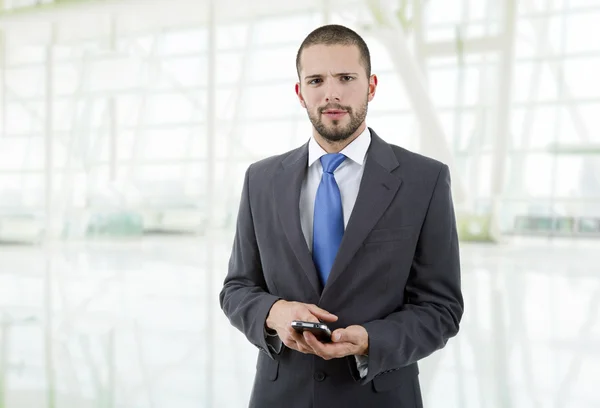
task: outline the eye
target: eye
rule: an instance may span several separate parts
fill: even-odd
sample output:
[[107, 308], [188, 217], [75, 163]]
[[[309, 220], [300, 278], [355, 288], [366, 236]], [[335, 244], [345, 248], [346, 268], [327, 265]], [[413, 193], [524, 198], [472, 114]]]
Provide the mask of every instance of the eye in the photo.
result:
[[346, 75], [341, 77], [343, 81], [348, 82], [353, 80], [354, 78], [354, 77]]
[[[309, 81], [309, 85], [314, 85], [320, 83], [322, 80], [320, 78], [316, 78]], [[317, 82], [318, 81], [320, 82]]]

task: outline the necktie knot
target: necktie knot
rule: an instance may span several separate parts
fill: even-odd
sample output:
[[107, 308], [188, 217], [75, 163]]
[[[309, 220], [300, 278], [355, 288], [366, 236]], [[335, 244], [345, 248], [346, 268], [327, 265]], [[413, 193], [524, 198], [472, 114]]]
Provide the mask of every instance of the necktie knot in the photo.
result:
[[331, 154], [326, 154], [321, 157], [320, 160], [323, 168], [323, 172], [333, 174], [333, 173], [345, 159], [347, 157], [341, 153], [329, 153]]

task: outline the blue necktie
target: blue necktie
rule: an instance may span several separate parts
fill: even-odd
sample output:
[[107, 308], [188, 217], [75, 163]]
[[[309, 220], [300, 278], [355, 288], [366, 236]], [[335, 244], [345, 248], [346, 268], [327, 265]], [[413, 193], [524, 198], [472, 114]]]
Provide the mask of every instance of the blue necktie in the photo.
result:
[[323, 168], [323, 174], [316, 195], [314, 210], [313, 237], [313, 259], [324, 287], [332, 267], [344, 233], [344, 225], [342, 205], [340, 191], [333, 174], [335, 170], [346, 158], [342, 153], [334, 153], [322, 156], [320, 160]]

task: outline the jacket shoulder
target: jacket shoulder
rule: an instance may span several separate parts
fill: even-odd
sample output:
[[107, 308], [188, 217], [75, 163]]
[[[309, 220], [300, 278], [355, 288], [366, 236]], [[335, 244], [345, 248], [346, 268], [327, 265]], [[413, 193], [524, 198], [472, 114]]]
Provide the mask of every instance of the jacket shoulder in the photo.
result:
[[417, 153], [396, 145], [389, 144], [400, 164], [405, 170], [410, 169], [414, 172], [422, 173], [422, 172], [438, 174], [443, 168], [448, 166], [445, 163], [430, 157]]
[[307, 148], [305, 145], [278, 155], [274, 155], [260, 160], [253, 163], [248, 167], [247, 171], [250, 178], [259, 177], [262, 179], [268, 179], [281, 170], [281, 167], [284, 162], [295, 159], [302, 156], [303, 151]]

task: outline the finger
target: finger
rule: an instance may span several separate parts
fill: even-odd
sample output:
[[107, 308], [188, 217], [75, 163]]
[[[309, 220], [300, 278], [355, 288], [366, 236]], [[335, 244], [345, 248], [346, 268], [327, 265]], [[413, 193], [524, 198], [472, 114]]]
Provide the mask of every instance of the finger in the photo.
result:
[[298, 343], [302, 344], [306, 347], [309, 347], [306, 343], [303, 336], [302, 332], [297, 331], [294, 329], [289, 329], [288, 331], [289, 337], [293, 338], [292, 339]]
[[336, 344], [335, 347], [330, 350], [329, 353], [333, 358], [340, 358], [348, 356], [356, 355], [357, 353], [357, 347], [350, 343], [345, 343], [341, 344]]
[[304, 343], [305, 344], [300, 343], [296, 343], [298, 344], [298, 350], [303, 353], [306, 354], [315, 354], [314, 350], [309, 346]]
[[339, 358], [357, 354], [358, 349], [356, 345], [347, 342], [339, 343], [322, 343], [311, 333], [307, 332], [304, 337], [309, 346], [313, 348], [315, 354], [327, 360], [334, 358]]
[[301, 309], [295, 315], [293, 319], [294, 320], [304, 321], [307, 322], [318, 323], [320, 322], [318, 318], [307, 309]]
[[296, 332], [295, 330], [291, 333], [290, 334], [294, 341], [299, 342], [304, 342], [304, 339], [302, 333], [298, 332]]
[[296, 339], [298, 338], [299, 332], [294, 328], [290, 326], [286, 329], [288, 336], [293, 338]]
[[312, 304], [308, 304], [307, 307], [312, 314], [320, 320], [324, 321], [333, 322], [337, 320], [338, 318], [337, 316], [322, 309], [317, 306]]
[[[310, 345], [306, 343], [305, 339], [301, 333], [294, 332], [293, 336], [294, 342], [298, 345], [299, 351], [306, 352], [306, 353], [315, 354], [314, 351]], [[302, 350], [299, 349], [302, 348]]]
[[358, 345], [360, 341], [360, 337], [353, 330], [343, 329], [337, 329], [332, 332], [332, 341], [335, 343], [351, 343], [355, 345]]
[[361, 347], [361, 339], [360, 332], [356, 331], [351, 328], [347, 328], [345, 329], [339, 329], [335, 330], [332, 334], [332, 343], [340, 346], [344, 345], [342, 353], [348, 353], [345, 355], [361, 354], [365, 351]]
[[326, 351], [323, 346], [323, 342], [322, 344], [318, 339], [317, 340], [313, 333], [307, 331], [303, 333], [303, 337], [306, 343], [314, 352], [316, 354], [324, 358], [328, 356], [327, 355]]
[[344, 342], [355, 343], [355, 341], [354, 337], [350, 331], [343, 329], [338, 329], [333, 331], [331, 338], [334, 343], [339, 343]]
[[344, 341], [347, 341], [346, 337], [348, 337], [344, 335], [344, 330], [342, 329], [338, 329], [333, 331], [331, 336], [332, 342], [337, 343]]
[[284, 345], [291, 349], [296, 350], [298, 350], [298, 347], [297, 342], [292, 339], [288, 339], [284, 341], [283, 340]]
[[305, 354], [314, 354], [314, 353], [310, 347], [308, 347], [305, 343], [294, 341], [290, 341], [291, 347], [289, 346], [292, 349]]

